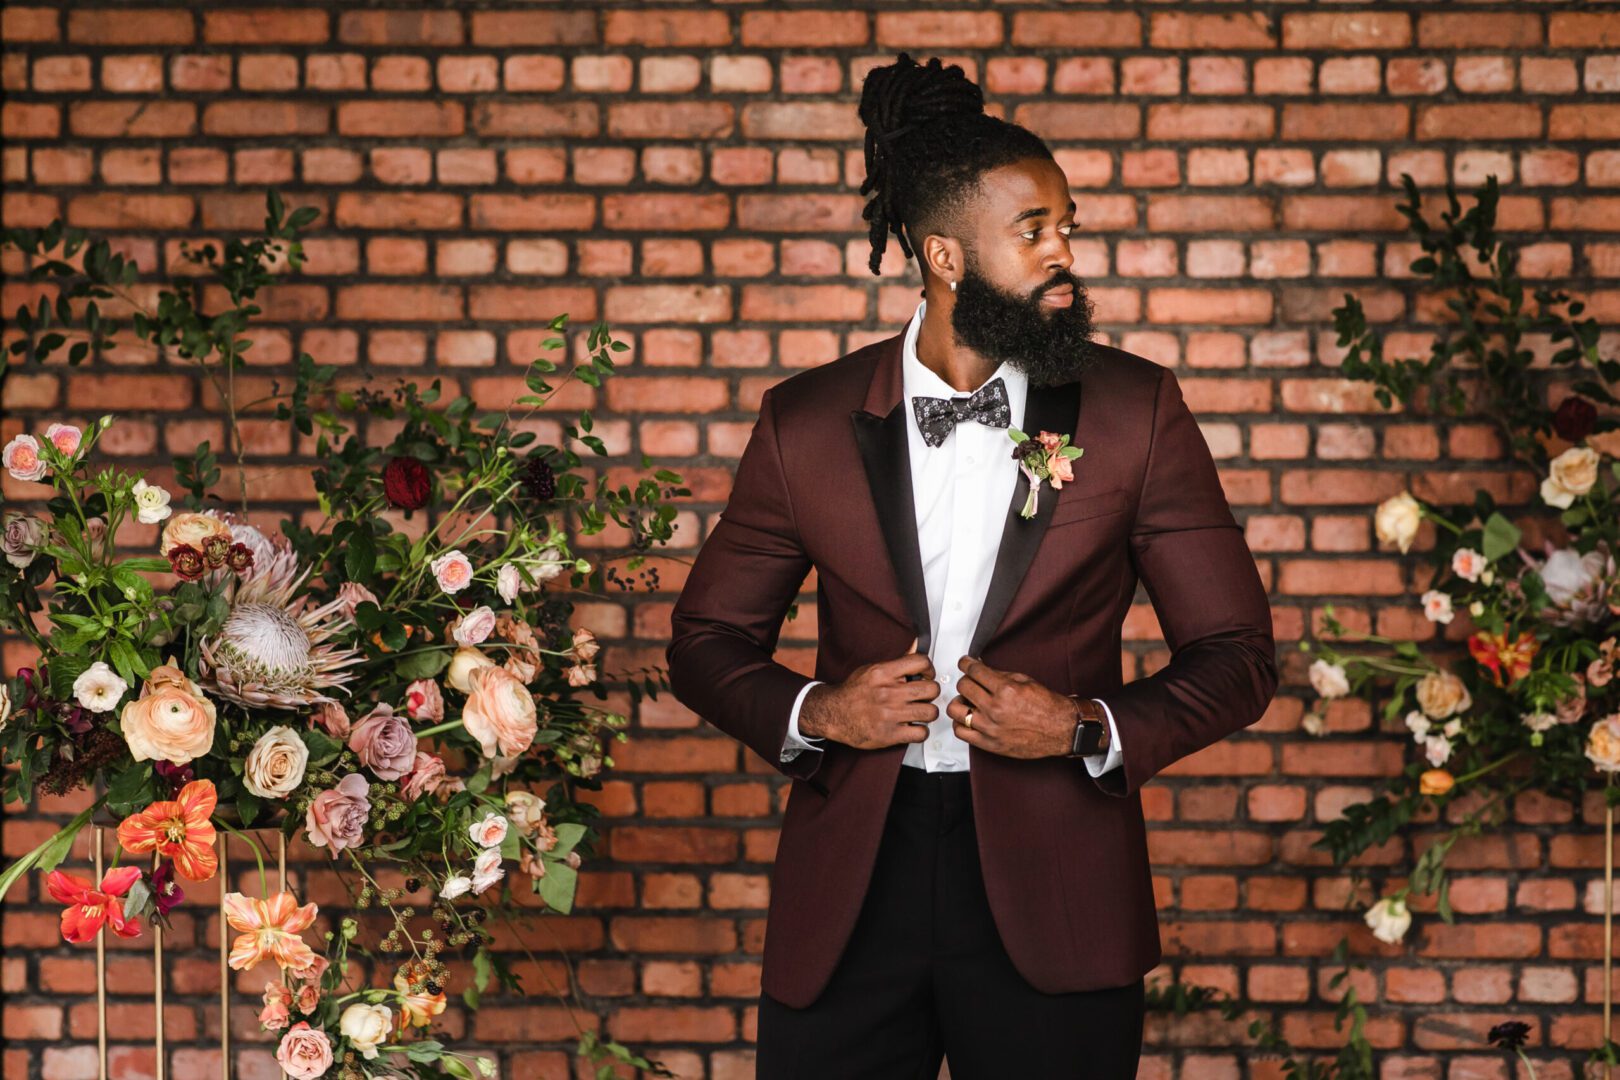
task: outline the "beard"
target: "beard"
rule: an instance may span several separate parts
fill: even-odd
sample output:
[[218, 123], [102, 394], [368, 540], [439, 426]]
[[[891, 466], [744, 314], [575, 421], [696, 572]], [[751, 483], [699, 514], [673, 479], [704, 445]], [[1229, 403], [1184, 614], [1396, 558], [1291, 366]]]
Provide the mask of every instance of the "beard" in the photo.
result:
[[[1049, 387], [1072, 381], [1099, 358], [1092, 344], [1094, 306], [1079, 280], [1063, 271], [1029, 296], [1003, 292], [979, 273], [970, 254], [954, 296], [951, 323], [957, 342], [995, 363], [1007, 362], [1025, 374], [1032, 386]], [[1074, 298], [1069, 306], [1053, 308], [1042, 303], [1041, 296], [1066, 285], [1073, 286]]]

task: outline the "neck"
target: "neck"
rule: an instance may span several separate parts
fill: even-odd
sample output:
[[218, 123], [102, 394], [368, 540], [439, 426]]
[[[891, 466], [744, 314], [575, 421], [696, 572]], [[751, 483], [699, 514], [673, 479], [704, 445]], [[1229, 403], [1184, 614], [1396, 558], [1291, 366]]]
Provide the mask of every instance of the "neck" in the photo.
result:
[[954, 299], [929, 295], [916, 343], [917, 359], [954, 389], [968, 394], [981, 385], [1000, 365], [959, 344], [956, 340], [951, 321]]

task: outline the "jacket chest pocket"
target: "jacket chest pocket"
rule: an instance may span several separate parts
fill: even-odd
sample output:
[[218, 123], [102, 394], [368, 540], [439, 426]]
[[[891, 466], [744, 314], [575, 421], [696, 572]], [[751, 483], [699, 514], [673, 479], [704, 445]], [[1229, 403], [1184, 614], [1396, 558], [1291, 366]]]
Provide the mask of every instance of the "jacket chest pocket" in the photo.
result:
[[1118, 489], [1068, 500], [1060, 499], [1048, 524], [1049, 529], [1127, 511], [1131, 506], [1131, 494], [1125, 490]]

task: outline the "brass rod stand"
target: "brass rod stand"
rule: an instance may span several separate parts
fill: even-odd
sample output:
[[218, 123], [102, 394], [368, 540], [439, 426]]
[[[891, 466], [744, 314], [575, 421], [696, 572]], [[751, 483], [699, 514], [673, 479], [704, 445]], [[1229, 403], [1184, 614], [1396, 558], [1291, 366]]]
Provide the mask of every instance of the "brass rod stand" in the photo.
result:
[[[107, 1014], [106, 999], [106, 966], [105, 935], [99, 932], [96, 937], [96, 955], [99, 1080], [108, 1080]], [[99, 888], [104, 874], [104, 836], [102, 826], [93, 826], [92, 843], [96, 888]]]

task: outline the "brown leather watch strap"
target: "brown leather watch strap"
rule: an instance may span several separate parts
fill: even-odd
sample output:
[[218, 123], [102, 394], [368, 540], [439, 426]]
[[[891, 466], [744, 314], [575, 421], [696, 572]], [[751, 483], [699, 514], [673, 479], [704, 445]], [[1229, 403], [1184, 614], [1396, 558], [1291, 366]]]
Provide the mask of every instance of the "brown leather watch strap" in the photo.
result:
[[[1101, 706], [1093, 699], [1076, 695], [1068, 695], [1077, 703], [1080, 727], [1095, 726], [1098, 730], [1098, 735], [1091, 737], [1098, 739], [1094, 749], [1077, 753], [1071, 750], [1068, 757], [1081, 757], [1104, 752], [1108, 749], [1109, 733], [1106, 716]], [[1078, 730], [1076, 735], [1083, 745], [1090, 742], [1091, 738], [1082, 738]]]

